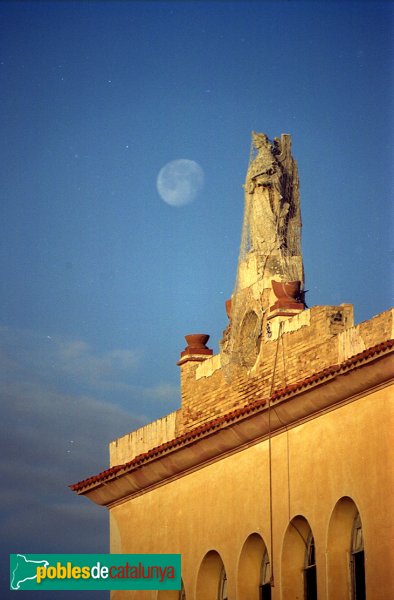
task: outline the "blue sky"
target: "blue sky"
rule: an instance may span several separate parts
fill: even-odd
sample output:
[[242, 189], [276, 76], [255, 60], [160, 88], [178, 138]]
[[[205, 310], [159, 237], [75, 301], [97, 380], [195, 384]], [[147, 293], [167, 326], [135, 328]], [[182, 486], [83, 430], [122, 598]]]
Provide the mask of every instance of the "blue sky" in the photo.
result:
[[[72, 552], [107, 551], [107, 513], [70, 493], [66, 486], [107, 467], [107, 441], [179, 407], [179, 375], [176, 363], [187, 333], [208, 332], [215, 352], [226, 323], [224, 304], [234, 285], [243, 216], [243, 184], [249, 157], [251, 130], [266, 132], [270, 138], [290, 132], [301, 181], [304, 259], [308, 305], [353, 303], [358, 323], [392, 306], [394, 250], [390, 238], [394, 217], [389, 196], [393, 181], [393, 4], [388, 2], [199, 2], [4, 2], [0, 5], [1, 165], [0, 202], [1, 249], [0, 338], [3, 423], [1, 438], [2, 503], [1, 538], [7, 541], [7, 552]], [[175, 159], [195, 160], [205, 172], [205, 185], [193, 204], [173, 208], [160, 199], [155, 182], [161, 167]], [[5, 574], [0, 585], [9, 585]]]

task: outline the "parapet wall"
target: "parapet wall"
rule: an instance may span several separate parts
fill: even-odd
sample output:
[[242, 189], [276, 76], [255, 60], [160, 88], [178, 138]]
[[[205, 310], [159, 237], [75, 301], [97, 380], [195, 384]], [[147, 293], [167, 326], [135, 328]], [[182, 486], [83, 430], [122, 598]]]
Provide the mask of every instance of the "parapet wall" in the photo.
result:
[[265, 331], [256, 363], [251, 369], [239, 368], [229, 374], [222, 365], [220, 354], [198, 360], [192, 359], [181, 364], [181, 408], [176, 411], [110, 443], [110, 466], [122, 464], [211, 420], [257, 400], [268, 398], [271, 392], [300, 381], [326, 368], [340, 363], [360, 352], [382, 342], [394, 338], [394, 308], [382, 313], [368, 321], [353, 326], [353, 306], [348, 304], [337, 306], [317, 306], [306, 310], [283, 322], [280, 330], [277, 322], [271, 320], [269, 331]]
[[209, 358], [202, 362], [189, 361], [181, 364], [181, 393], [182, 401], [181, 410], [177, 413], [176, 435], [180, 435], [211, 420], [258, 399], [267, 398], [274, 391], [300, 381], [328, 367], [339, 364], [363, 350], [393, 337], [393, 310], [387, 311], [364, 323], [353, 327], [353, 306], [348, 304], [337, 306], [317, 306], [304, 311], [282, 323], [280, 335], [278, 323], [271, 321], [268, 333], [263, 327], [264, 337], [261, 342], [259, 355], [255, 364], [251, 369], [241, 368], [233, 369], [229, 374], [222, 365], [218, 355]]
[[169, 441], [176, 436], [175, 427], [177, 410], [164, 417], [148, 424], [109, 443], [110, 463], [111, 467], [128, 462], [137, 456], [146, 452], [150, 449]]

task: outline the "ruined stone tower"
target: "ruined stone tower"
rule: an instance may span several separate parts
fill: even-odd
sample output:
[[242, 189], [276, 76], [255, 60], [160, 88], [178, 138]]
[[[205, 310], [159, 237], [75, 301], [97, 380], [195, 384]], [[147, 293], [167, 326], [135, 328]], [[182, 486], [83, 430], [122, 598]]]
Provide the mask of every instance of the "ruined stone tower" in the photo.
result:
[[252, 150], [244, 187], [245, 195], [244, 219], [236, 283], [232, 297], [227, 305], [230, 322], [225, 332], [221, 345], [222, 363], [229, 371], [237, 366], [251, 367], [257, 358], [263, 329], [268, 327], [271, 319], [281, 320], [297, 314], [304, 309], [303, 298], [304, 278], [301, 248], [301, 219], [298, 172], [296, 163], [291, 154], [291, 137], [285, 134], [271, 142], [264, 133], [252, 133]]

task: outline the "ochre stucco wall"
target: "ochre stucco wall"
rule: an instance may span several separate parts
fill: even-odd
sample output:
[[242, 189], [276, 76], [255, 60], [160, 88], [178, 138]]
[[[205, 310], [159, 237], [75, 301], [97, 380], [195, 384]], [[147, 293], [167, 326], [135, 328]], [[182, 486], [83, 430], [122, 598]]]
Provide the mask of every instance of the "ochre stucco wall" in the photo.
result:
[[[337, 502], [343, 497], [349, 496], [358, 508], [362, 521], [364, 538], [367, 600], [390, 600], [394, 586], [394, 552], [393, 548], [394, 530], [387, 525], [393, 522], [393, 502], [394, 474], [390, 455], [394, 439], [393, 386], [386, 386], [363, 397], [351, 400], [346, 404], [294, 427], [271, 439], [272, 460], [273, 530], [273, 572], [276, 586], [272, 590], [272, 600], [298, 597], [280, 587], [286, 565], [282, 565], [283, 544], [290, 520], [300, 514], [308, 521], [315, 539], [319, 599], [338, 600], [341, 596], [339, 592], [335, 596], [326, 579], [327, 547], [330, 519]], [[248, 536], [256, 532], [261, 535], [270, 552], [269, 475], [269, 442], [265, 440], [111, 508], [111, 552], [134, 553], [181, 552], [183, 562], [183, 576], [187, 600], [194, 600], [199, 568], [206, 553], [215, 549], [223, 559], [228, 579], [228, 595], [230, 600], [248, 600], [237, 595], [238, 564], [243, 545]], [[111, 600], [156, 600], [157, 592], [114, 592]]]

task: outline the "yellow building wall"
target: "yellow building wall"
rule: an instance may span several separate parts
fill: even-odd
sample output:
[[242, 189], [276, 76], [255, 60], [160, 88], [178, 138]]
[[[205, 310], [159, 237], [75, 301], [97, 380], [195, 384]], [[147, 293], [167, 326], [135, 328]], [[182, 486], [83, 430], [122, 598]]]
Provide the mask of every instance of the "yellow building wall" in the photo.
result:
[[[342, 565], [344, 551], [335, 548], [342, 527], [340, 511], [333, 511], [341, 498], [350, 497], [361, 515], [364, 538], [367, 600], [391, 600], [394, 588], [394, 532], [392, 527], [394, 507], [394, 477], [391, 456], [394, 439], [393, 386], [387, 386], [280, 433], [271, 440], [272, 473], [273, 577], [272, 599], [279, 600], [302, 598], [297, 587], [303, 566], [291, 576], [288, 572], [286, 559], [291, 555], [295, 528], [288, 523], [299, 515], [305, 518], [311, 527], [315, 541], [319, 600], [349, 600], [349, 575], [336, 567], [335, 555]], [[111, 540], [111, 553], [182, 553], [183, 577], [187, 600], [217, 600], [196, 595], [199, 570], [204, 556], [213, 549], [221, 555], [227, 574], [229, 600], [257, 600], [258, 596], [242, 597], [239, 564], [244, 543], [251, 534], [259, 533], [271, 554], [269, 474], [269, 441], [265, 440], [110, 508]], [[112, 593], [111, 600], [154, 600], [167, 597], [156, 592], [117, 592]], [[350, 550], [351, 527], [347, 522], [348, 531], [341, 533]]]

